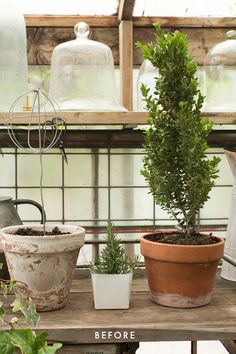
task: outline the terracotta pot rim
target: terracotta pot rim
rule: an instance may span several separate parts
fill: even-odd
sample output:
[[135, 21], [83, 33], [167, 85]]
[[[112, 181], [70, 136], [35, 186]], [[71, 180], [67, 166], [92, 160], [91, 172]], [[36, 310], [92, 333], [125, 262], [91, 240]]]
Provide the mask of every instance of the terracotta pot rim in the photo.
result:
[[224, 240], [216, 236], [215, 237], [220, 240], [218, 243], [206, 245], [180, 245], [160, 243], [151, 241], [146, 239], [145, 236], [152, 235], [153, 234], [147, 234], [141, 237], [140, 244], [141, 252], [143, 256], [154, 260], [171, 262], [184, 263], [196, 263], [213, 262], [222, 258], [224, 253]]
[[[219, 244], [224, 243], [224, 239], [221, 238], [217, 236], [212, 235], [219, 240], [219, 242], [212, 244], [200, 245], [196, 245], [174, 244], [170, 244], [158, 242], [150, 241], [152, 240], [147, 240], [145, 237], [150, 235], [157, 234], [160, 232], [146, 234], [142, 236], [141, 235], [140, 242], [141, 240], [143, 241], [153, 245], [154, 244], [158, 244], [158, 246], [163, 247], [169, 247], [186, 248], [192, 248], [197, 249], [197, 248], [201, 249], [207, 247], [211, 247], [213, 248], [218, 246]], [[206, 234], [201, 234], [204, 235]]]

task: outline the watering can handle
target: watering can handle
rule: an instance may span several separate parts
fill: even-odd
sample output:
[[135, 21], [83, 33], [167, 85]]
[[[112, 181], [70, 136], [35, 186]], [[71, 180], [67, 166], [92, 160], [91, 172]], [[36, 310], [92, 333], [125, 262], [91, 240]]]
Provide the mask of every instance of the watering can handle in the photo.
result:
[[33, 205], [40, 211], [41, 217], [41, 224], [43, 224], [46, 220], [46, 214], [44, 210], [41, 205], [37, 202], [29, 199], [15, 199], [17, 200], [13, 200], [13, 204], [15, 205], [28, 204]]

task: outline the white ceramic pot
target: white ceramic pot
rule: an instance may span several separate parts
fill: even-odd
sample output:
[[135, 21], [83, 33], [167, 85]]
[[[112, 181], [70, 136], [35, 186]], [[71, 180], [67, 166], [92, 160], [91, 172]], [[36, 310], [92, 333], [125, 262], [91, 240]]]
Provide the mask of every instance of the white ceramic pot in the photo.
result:
[[[0, 230], [1, 245], [5, 253], [9, 271], [11, 278], [19, 282], [14, 290], [17, 296], [24, 300], [29, 297], [34, 301], [37, 311], [48, 311], [58, 309], [64, 307], [68, 296], [72, 281], [73, 275], [80, 249], [84, 243], [85, 231], [81, 226], [61, 225], [57, 226], [60, 232], [67, 232], [70, 234], [62, 234], [50, 236], [22, 236], [14, 234], [18, 228], [23, 228], [30, 227], [35, 230], [43, 230], [43, 225], [18, 225], [4, 228]], [[46, 231], [50, 231], [57, 225], [46, 225]]]
[[131, 291], [132, 277], [133, 273], [123, 274], [99, 274], [91, 272], [92, 283], [93, 289], [94, 303], [95, 309], [128, 309], [130, 304], [130, 297]]

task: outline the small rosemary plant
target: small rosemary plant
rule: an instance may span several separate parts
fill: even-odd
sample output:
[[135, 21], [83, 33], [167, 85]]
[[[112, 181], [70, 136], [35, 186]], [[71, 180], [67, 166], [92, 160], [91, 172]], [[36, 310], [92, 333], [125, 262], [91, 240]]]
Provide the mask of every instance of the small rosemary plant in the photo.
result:
[[121, 245], [119, 240], [117, 239], [117, 235], [114, 231], [114, 227], [112, 222], [108, 222], [107, 231], [107, 235], [105, 236], [106, 244], [100, 255], [97, 260], [96, 264], [91, 266], [91, 271], [95, 273], [104, 274], [126, 274], [132, 272], [136, 266], [138, 262], [138, 256], [132, 261], [125, 253], [125, 248]]

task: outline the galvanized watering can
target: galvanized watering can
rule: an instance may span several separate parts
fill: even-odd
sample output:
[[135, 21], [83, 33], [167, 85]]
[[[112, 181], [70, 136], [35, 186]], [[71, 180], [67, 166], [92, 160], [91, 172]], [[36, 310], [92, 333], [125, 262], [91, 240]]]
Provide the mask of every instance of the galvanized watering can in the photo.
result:
[[[16, 205], [25, 204], [29, 204], [34, 206], [40, 211], [41, 217], [41, 223], [46, 220], [46, 217], [45, 212], [40, 204], [35, 201], [28, 199], [18, 199], [14, 200], [13, 201], [11, 197], [0, 197], [0, 229], [4, 227], [17, 225], [21, 225], [23, 224], [19, 216], [15, 207]], [[7, 267], [5, 258], [4, 253], [0, 251], [0, 261], [3, 265], [2, 270], [0, 270], [0, 278], [6, 279], [10, 278]]]

